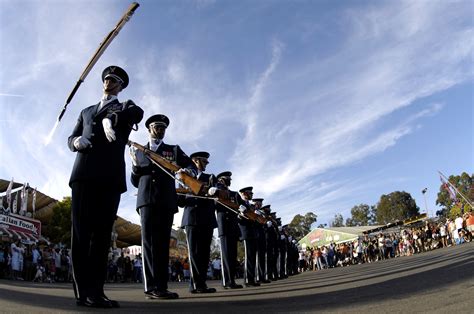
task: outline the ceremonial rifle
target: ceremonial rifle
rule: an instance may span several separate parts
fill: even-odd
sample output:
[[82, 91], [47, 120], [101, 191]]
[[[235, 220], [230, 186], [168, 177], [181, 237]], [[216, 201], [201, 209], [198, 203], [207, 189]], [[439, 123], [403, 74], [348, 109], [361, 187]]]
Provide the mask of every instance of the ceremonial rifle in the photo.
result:
[[[129, 140], [127, 144], [134, 147], [143, 152], [145, 156], [163, 170], [168, 173], [166, 170], [168, 170], [176, 174], [181, 168], [155, 152], [135, 142]], [[183, 185], [187, 187], [191, 190], [193, 194], [198, 195], [204, 195], [207, 193], [208, 187], [202, 182], [196, 179], [187, 173], [181, 171], [179, 182]]]
[[113, 30], [105, 37], [92, 57], [87, 65], [73, 89], [69, 95], [63, 108], [58, 117], [57, 123], [59, 123], [65, 112], [68, 105], [71, 101], [78, 89], [81, 84], [85, 79], [93, 67], [109, 45], [112, 41], [118, 34], [122, 28], [129, 20], [139, 6], [138, 2], [133, 2], [129, 7], [126, 12], [121, 18]]
[[[219, 197], [201, 196], [197, 195], [193, 195], [193, 197], [205, 199], [213, 200], [217, 203], [228, 209], [234, 213], [246, 219], [250, 219], [250, 218], [241, 213], [238, 209], [238, 204], [236, 207], [236, 204], [227, 199], [226, 199]], [[177, 194], [184, 195], [188, 195], [191, 190], [184, 188], [177, 188], [176, 190]]]

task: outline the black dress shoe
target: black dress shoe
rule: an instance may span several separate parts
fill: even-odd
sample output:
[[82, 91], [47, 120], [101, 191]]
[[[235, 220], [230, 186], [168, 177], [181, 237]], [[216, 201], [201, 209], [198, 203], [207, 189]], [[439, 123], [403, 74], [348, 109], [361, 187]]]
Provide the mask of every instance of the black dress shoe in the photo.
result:
[[255, 282], [248, 282], [250, 283], [245, 283], [245, 287], [256, 287], [260, 286], [260, 284]]
[[195, 294], [204, 293], [215, 293], [217, 289], [213, 288], [203, 287], [205, 288], [198, 288], [191, 291], [191, 293]]
[[89, 297], [85, 298], [81, 298], [76, 300], [76, 304], [79, 306], [91, 307], [96, 308], [111, 308], [113, 307], [110, 301], [104, 299], [100, 297]]
[[110, 303], [113, 309], [114, 308], [120, 308], [120, 305], [118, 301], [109, 299], [107, 296], [104, 295], [99, 298], [103, 299], [106, 302], [110, 302]]
[[269, 280], [262, 280], [258, 282], [266, 284], [268, 283], [271, 283], [271, 281]]
[[179, 297], [180, 296], [176, 293], [171, 292], [167, 290], [160, 291], [156, 290], [152, 290], [154, 291], [146, 292], [145, 291], [146, 298], [149, 299], [178, 299]]
[[233, 283], [235, 284], [225, 285], [224, 288], [227, 289], [239, 289], [243, 288], [243, 286], [239, 284], [237, 284]]

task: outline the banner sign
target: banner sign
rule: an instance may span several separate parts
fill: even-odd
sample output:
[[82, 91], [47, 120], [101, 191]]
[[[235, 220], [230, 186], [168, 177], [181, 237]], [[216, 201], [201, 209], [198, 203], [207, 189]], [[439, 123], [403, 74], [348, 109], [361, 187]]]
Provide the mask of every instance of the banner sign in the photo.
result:
[[32, 234], [40, 236], [41, 234], [41, 223], [39, 220], [31, 219], [26, 217], [13, 214], [6, 215], [4, 214], [0, 214], [0, 224], [8, 225], [10, 230], [18, 231], [23, 232], [26, 234]]
[[358, 235], [335, 231], [322, 228], [316, 228], [303, 238], [299, 242], [299, 244], [306, 244], [306, 246], [311, 247], [321, 246], [330, 244], [332, 242], [339, 243], [347, 241], [352, 241], [358, 238]]

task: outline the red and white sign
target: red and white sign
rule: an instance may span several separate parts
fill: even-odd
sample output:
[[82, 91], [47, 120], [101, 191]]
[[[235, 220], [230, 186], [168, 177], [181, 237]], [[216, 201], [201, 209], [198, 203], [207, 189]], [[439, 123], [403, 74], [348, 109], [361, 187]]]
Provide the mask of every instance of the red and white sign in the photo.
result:
[[26, 234], [31, 234], [39, 236], [41, 235], [41, 221], [13, 214], [5, 215], [0, 213], [0, 224], [7, 225], [10, 230], [18, 231], [22, 232]]

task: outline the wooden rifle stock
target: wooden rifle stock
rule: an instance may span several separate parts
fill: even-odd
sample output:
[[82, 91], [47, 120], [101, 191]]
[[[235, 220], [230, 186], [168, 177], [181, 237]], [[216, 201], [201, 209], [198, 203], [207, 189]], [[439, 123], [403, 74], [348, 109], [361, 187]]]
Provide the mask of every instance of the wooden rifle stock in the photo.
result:
[[252, 211], [247, 211], [249, 212], [245, 212], [245, 215], [249, 217], [249, 219], [250, 219], [257, 222], [261, 224], [264, 224], [268, 221], [265, 218]]
[[[160, 167], [167, 169], [174, 173], [178, 172], [181, 168], [155, 152], [135, 142], [129, 140], [127, 145], [132, 146], [141, 151], [142, 151], [145, 156]], [[180, 175], [182, 183], [191, 190], [193, 194], [198, 195], [204, 195], [207, 191], [207, 186], [202, 182], [196, 179], [187, 173], [181, 171]]]

